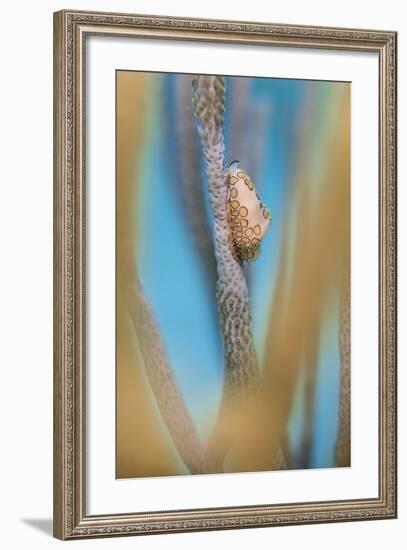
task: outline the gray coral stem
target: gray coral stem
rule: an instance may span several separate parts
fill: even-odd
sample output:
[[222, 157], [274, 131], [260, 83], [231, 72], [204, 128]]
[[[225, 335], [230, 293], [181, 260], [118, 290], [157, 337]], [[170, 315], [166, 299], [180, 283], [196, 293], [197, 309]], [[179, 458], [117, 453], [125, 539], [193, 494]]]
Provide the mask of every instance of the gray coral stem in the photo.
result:
[[336, 466], [341, 467], [345, 467], [350, 466], [351, 456], [350, 440], [351, 420], [351, 382], [350, 378], [351, 358], [351, 316], [350, 307], [351, 303], [350, 298], [350, 272], [348, 265], [342, 286], [340, 301], [340, 331], [339, 338], [340, 360], [340, 386], [339, 409], [339, 425], [335, 453]]
[[251, 317], [248, 290], [241, 264], [233, 256], [229, 240], [229, 234], [224, 159], [224, 114], [225, 80], [222, 76], [208, 76], [203, 75], [193, 77], [193, 107], [205, 162], [210, 201], [213, 213], [215, 254], [217, 265], [217, 297], [220, 322], [223, 335], [226, 368], [222, 401], [219, 421], [230, 399], [238, 399], [252, 395], [259, 382], [259, 369], [251, 331]]
[[184, 400], [179, 390], [167, 356], [166, 349], [153, 313], [136, 276], [129, 290], [129, 312], [137, 334], [141, 353], [149, 380], [162, 416], [180, 456], [192, 474], [206, 473], [210, 471], [206, 458], [206, 452], [201, 442]]
[[195, 126], [191, 102], [191, 88], [190, 75], [178, 75], [176, 81], [177, 132], [180, 181], [180, 187], [191, 235], [207, 276], [210, 291], [212, 291], [216, 283], [216, 263], [210, 230], [207, 208], [202, 196], [202, 185], [200, 171], [200, 145]]

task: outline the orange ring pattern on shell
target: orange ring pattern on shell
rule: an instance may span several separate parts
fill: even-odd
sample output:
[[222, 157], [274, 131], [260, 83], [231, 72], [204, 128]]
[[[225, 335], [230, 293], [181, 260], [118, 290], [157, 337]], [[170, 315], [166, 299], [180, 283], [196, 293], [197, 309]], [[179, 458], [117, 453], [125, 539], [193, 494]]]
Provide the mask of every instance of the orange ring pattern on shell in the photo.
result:
[[243, 170], [239, 169], [235, 175], [230, 175], [226, 181], [228, 185], [228, 217], [230, 229], [230, 239], [232, 246], [233, 253], [237, 259], [247, 261], [253, 261], [258, 257], [260, 244], [262, 237], [262, 229], [259, 224], [251, 225], [250, 222], [249, 209], [242, 201], [242, 196], [238, 196], [240, 187], [235, 185], [240, 181], [251, 191], [255, 193], [256, 197], [260, 203], [259, 212], [265, 220], [271, 220], [270, 212], [260, 200], [259, 196], [252, 182]]

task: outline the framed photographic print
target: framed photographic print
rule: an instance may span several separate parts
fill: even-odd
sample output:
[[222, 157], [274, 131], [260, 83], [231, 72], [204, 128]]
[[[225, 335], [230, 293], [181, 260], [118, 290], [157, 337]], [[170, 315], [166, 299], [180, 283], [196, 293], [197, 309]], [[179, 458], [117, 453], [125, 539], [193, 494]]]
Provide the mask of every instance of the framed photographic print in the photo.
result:
[[396, 517], [396, 32], [344, 29], [72, 11], [66, 10], [54, 14], [54, 532], [59, 539], [269, 526]]

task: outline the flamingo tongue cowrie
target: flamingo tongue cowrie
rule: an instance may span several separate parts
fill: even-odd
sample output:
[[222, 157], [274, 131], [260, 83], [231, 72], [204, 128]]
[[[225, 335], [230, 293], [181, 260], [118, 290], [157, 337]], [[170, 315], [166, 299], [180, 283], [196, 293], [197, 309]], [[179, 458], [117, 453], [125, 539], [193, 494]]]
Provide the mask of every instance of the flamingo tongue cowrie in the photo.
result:
[[261, 241], [264, 237], [271, 223], [271, 214], [260, 198], [252, 182], [244, 170], [240, 168], [238, 161], [233, 161], [230, 165], [226, 173], [227, 199], [229, 228], [229, 232], [233, 255], [240, 261], [246, 261], [248, 262], [256, 260], [259, 255]]

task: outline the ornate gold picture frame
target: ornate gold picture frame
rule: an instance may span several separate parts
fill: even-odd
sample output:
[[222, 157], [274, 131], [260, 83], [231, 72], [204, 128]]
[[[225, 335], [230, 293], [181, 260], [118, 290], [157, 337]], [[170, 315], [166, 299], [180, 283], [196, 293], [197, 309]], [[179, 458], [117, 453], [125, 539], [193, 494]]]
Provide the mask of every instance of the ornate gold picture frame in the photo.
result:
[[[329, 522], [395, 518], [397, 513], [396, 390], [396, 325], [397, 321], [396, 298], [396, 163], [397, 33], [389, 31], [313, 27], [273, 24], [207, 20], [126, 14], [99, 13], [64, 10], [54, 14], [54, 536], [63, 539], [243, 528]], [[291, 51], [361, 52], [374, 55], [378, 77], [376, 93], [378, 98], [377, 145], [378, 155], [376, 211], [378, 232], [373, 238], [378, 246], [377, 269], [378, 339], [370, 344], [377, 347], [377, 463], [375, 496], [274, 503], [259, 498], [259, 503], [220, 505], [216, 502], [197, 507], [183, 506], [130, 509], [125, 512], [94, 513], [89, 511], [88, 482], [90, 476], [88, 408], [88, 334], [91, 317], [87, 320], [87, 297], [89, 293], [88, 262], [88, 208], [93, 195], [87, 193], [88, 173], [87, 155], [90, 140], [87, 114], [88, 59], [86, 54], [90, 37], [107, 37], [111, 40], [151, 40], [161, 44], [172, 42], [252, 47], [285, 48]], [[195, 112], [203, 144], [202, 112], [198, 107]], [[208, 85], [198, 78], [194, 84], [200, 103], [199, 87]], [[228, 178], [234, 178], [235, 160], [231, 159]], [[358, 405], [358, 396], [352, 395], [352, 413]], [[245, 249], [241, 254], [257, 255], [258, 251]], [[271, 216], [261, 203], [268, 224]], [[245, 184], [252, 189], [252, 182], [248, 177]], [[241, 501], [245, 503], [245, 494], [242, 488]]]

